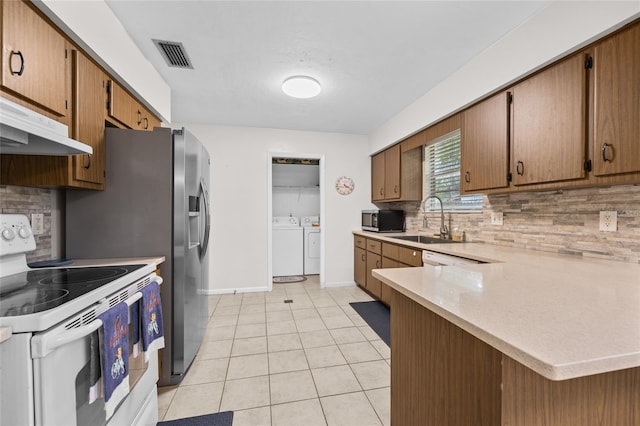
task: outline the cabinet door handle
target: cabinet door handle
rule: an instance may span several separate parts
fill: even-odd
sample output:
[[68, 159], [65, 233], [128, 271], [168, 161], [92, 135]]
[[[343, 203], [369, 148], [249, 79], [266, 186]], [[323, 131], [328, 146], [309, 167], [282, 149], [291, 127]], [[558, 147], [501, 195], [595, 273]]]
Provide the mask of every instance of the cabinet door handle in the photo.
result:
[[380, 268], [380, 261], [376, 260], [375, 264], [376, 266], [376, 268]]
[[382, 188], [380, 188], [380, 195], [383, 196], [384, 194], [384, 189]]
[[138, 118], [137, 125], [140, 125], [142, 122], [142, 115], [140, 110], [137, 111]]
[[465, 172], [464, 180], [466, 183], [470, 183], [470, 172], [468, 171]]
[[518, 161], [516, 167], [516, 171], [518, 175], [522, 176], [524, 173], [524, 164], [522, 161]]
[[611, 151], [612, 154], [614, 154], [613, 150], [613, 146], [605, 142], [602, 147], [601, 152], [603, 162], [611, 162], [613, 156], [609, 157], [607, 155], [607, 151]]
[[365, 262], [365, 254], [362, 254], [361, 257], [362, 262]]
[[86, 154], [87, 162], [86, 160], [86, 165], [83, 166], [84, 169], [89, 169], [91, 166], [91, 159], [92, 155], [90, 154]]
[[149, 122], [147, 117], [145, 117], [144, 120], [144, 128], [146, 131], [149, 127]]
[[12, 56], [14, 55], [19, 56], [20, 60], [20, 68], [17, 72], [13, 70], [13, 67], [11, 66], [12, 62], [10, 59], [9, 64], [9, 66], [11, 74], [14, 75], [20, 76], [23, 74], [24, 68], [24, 59], [23, 55], [21, 51], [12, 51], [10, 55]]
[[394, 193], [396, 193], [397, 195], [398, 191], [398, 185], [395, 185], [394, 188]]

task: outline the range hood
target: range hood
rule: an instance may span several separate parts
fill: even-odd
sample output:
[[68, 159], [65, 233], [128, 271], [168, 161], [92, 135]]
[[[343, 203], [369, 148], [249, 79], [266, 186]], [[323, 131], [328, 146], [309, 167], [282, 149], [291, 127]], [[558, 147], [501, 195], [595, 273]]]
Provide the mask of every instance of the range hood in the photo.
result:
[[8, 100], [0, 96], [0, 154], [19, 154], [65, 156], [79, 154], [93, 154], [92, 147], [68, 137], [68, 126]]

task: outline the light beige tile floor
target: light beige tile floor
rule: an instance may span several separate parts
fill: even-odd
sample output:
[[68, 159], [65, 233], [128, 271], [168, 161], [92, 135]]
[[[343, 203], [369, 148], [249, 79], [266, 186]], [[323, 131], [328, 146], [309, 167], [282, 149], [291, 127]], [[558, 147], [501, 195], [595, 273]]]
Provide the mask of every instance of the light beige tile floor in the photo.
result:
[[210, 296], [210, 318], [203, 343], [188, 373], [179, 385], [159, 388], [159, 420], [169, 420], [230, 410], [234, 411], [233, 426], [317, 425], [369, 426], [390, 424], [390, 349], [350, 306], [350, 302], [373, 300], [358, 287], [321, 288], [317, 276], [310, 276], [304, 283], [274, 284], [272, 292]]

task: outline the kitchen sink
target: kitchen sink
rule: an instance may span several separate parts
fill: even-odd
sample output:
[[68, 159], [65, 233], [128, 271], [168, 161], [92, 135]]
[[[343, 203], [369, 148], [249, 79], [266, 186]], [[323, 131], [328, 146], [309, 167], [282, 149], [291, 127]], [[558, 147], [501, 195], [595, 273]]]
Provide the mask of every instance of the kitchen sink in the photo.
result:
[[397, 239], [407, 241], [415, 242], [425, 244], [430, 244], [451, 243], [457, 243], [461, 241], [447, 240], [449, 239], [443, 239], [421, 235], [403, 235], [401, 236], [389, 236], [389, 238]]

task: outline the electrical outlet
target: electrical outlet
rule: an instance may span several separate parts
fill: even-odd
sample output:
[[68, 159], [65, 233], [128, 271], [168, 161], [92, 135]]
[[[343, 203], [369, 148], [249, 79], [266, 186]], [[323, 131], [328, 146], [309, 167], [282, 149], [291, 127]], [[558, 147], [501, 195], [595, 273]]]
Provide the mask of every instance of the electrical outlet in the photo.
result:
[[39, 213], [41, 214], [31, 214], [31, 223], [32, 231], [33, 235], [40, 235], [44, 233], [44, 221], [43, 214]]
[[609, 232], [617, 232], [617, 211], [600, 211], [599, 228], [600, 231]]
[[503, 225], [503, 212], [491, 212], [491, 224], [494, 225]]

